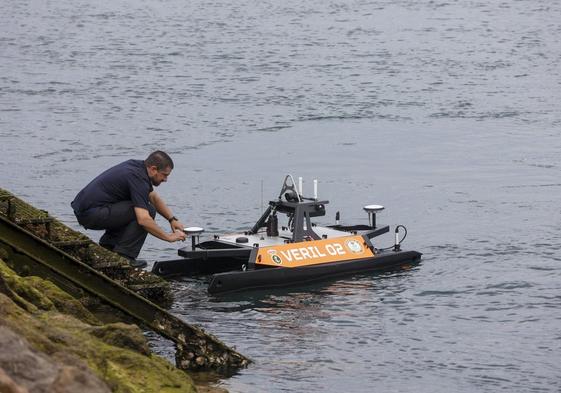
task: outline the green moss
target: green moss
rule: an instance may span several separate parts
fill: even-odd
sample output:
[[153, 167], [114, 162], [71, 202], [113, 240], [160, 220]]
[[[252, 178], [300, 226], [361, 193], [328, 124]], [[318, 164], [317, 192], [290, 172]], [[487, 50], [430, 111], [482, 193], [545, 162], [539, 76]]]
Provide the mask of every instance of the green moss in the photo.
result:
[[98, 338], [107, 344], [118, 347], [130, 349], [145, 355], [149, 355], [150, 351], [145, 338], [140, 329], [135, 325], [130, 325], [118, 322], [119, 323], [112, 323], [90, 329], [88, 333]]
[[22, 279], [1, 260], [0, 261], [0, 291], [4, 293], [11, 298], [14, 302], [27, 311], [32, 313], [38, 311], [37, 303], [41, 308], [48, 309], [53, 307], [52, 303], [48, 301], [48, 299], [42, 297], [41, 293], [35, 289], [26, 285]]
[[22, 278], [28, 285], [40, 291], [54, 306], [57, 311], [71, 315], [82, 321], [92, 324], [99, 324], [99, 322], [90, 311], [85, 308], [82, 303], [67, 293], [63, 291], [53, 283], [35, 276], [31, 276]]
[[55, 310], [72, 315], [81, 320], [93, 324], [98, 324], [99, 322], [79, 301], [67, 293], [51, 282], [35, 276], [20, 277], [12, 270], [0, 259], [0, 276], [9, 290], [9, 296], [19, 305], [24, 308], [29, 312], [33, 313], [39, 310], [48, 311]]
[[191, 379], [186, 373], [174, 367], [163, 358], [150, 353], [147, 343], [141, 331], [137, 326], [120, 323], [100, 325], [94, 317], [76, 301], [53, 284], [35, 277], [20, 278], [0, 260], [0, 282], [6, 285], [0, 285], [0, 325], [6, 325], [27, 339], [34, 348], [57, 359], [82, 359], [115, 393], [184, 392], [196, 392], [195, 388]]
[[[185, 377], [180, 370], [170, 368], [170, 365], [162, 359], [152, 356], [144, 360], [140, 358], [128, 356], [120, 356], [109, 351], [104, 351], [108, 359], [104, 365], [104, 374], [103, 378], [110, 383], [115, 381], [116, 388], [112, 391], [120, 393], [130, 393], [157, 392], [168, 393], [197, 391], [192, 387], [186, 386], [185, 381]], [[112, 359], [118, 358], [118, 362]]]

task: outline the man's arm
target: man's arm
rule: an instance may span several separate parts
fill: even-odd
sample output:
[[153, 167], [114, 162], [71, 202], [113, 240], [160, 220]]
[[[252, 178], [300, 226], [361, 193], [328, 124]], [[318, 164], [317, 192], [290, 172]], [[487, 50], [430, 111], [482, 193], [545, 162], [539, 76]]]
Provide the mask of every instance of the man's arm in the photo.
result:
[[[167, 220], [174, 216], [170, 208], [166, 204], [162, 198], [153, 190], [149, 195], [150, 203], [155, 207], [157, 212]], [[183, 231], [184, 227], [181, 221], [177, 219], [170, 222], [171, 227], [172, 231], [178, 230]]]
[[153, 218], [149, 214], [148, 210], [138, 207], [134, 208], [138, 224], [142, 226], [146, 231], [162, 240], [173, 242], [181, 240], [185, 240], [186, 236], [184, 232], [180, 230], [174, 230], [170, 233], [165, 232], [162, 228], [159, 227]]

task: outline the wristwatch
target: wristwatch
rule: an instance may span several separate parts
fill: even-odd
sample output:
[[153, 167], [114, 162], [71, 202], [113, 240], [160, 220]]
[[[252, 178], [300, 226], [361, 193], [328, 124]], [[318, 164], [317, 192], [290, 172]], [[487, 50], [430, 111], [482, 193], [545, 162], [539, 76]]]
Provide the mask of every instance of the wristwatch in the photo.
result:
[[172, 223], [174, 221], [178, 221], [178, 219], [174, 216], [172, 216], [172, 217], [168, 219], [169, 223]]

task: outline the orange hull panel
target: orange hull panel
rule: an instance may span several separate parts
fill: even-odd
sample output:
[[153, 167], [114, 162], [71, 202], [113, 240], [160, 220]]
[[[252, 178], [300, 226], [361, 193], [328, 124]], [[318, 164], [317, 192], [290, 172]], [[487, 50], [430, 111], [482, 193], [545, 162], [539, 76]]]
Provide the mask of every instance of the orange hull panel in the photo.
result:
[[257, 254], [255, 262], [256, 265], [283, 267], [299, 267], [334, 262], [338, 262], [357, 259], [362, 259], [374, 257], [374, 254], [363, 237], [359, 235], [307, 241], [259, 248]]

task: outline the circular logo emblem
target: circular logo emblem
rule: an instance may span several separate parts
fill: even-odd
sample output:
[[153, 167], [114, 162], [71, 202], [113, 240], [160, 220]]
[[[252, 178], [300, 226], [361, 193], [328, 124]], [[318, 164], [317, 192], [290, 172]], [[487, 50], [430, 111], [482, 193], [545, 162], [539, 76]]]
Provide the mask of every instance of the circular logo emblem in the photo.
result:
[[275, 254], [271, 256], [272, 259], [274, 263], [278, 264], [282, 264], [282, 260], [281, 259], [278, 255]]
[[361, 244], [361, 243], [356, 240], [348, 240], [346, 243], [347, 247], [351, 252], [355, 253], [359, 253], [363, 252], [363, 248]]

